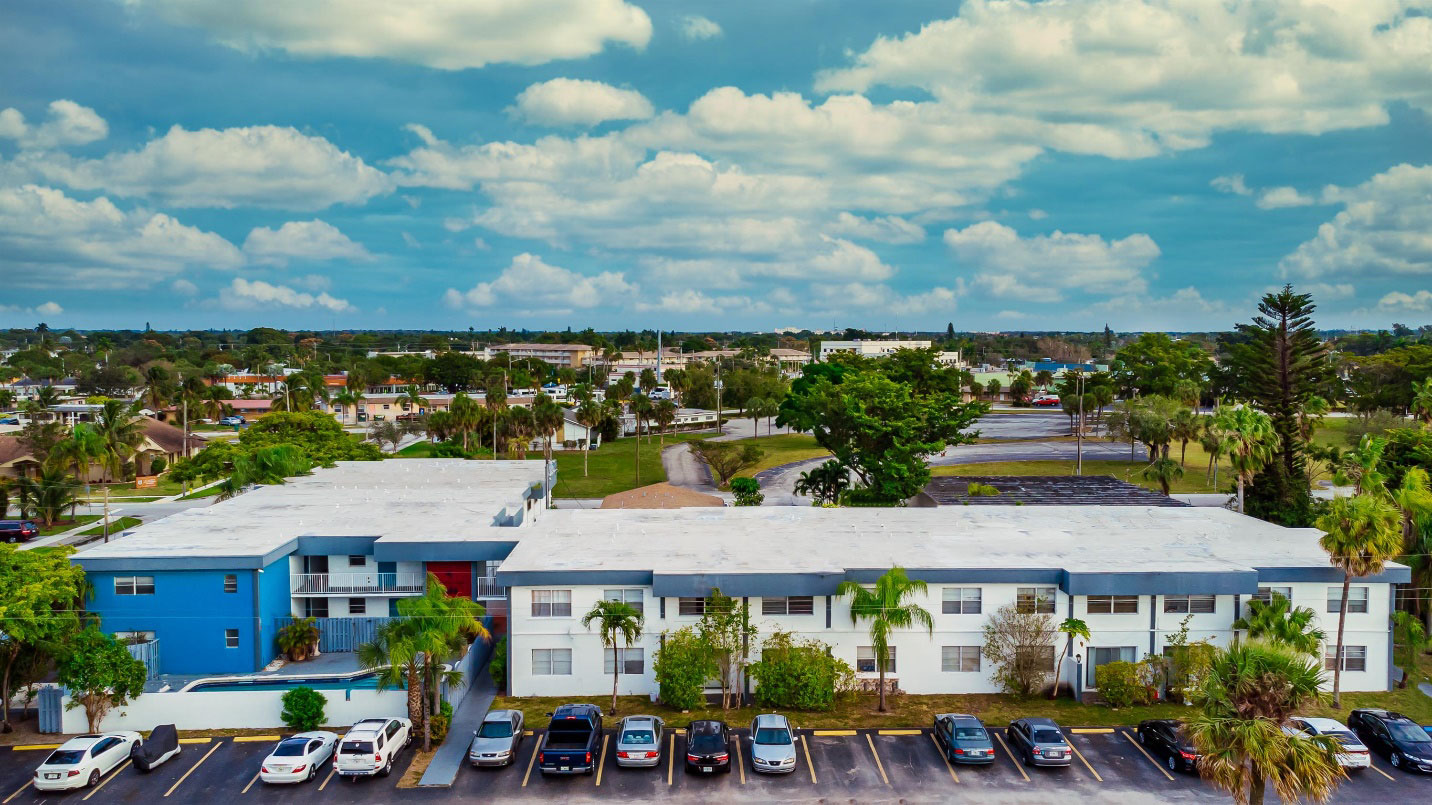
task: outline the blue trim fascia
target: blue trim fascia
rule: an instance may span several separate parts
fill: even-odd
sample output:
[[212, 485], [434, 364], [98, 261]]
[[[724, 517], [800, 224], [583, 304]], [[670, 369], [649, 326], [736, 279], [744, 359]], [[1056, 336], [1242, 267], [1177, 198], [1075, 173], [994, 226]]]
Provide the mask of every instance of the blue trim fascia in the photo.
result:
[[[1064, 570], [1056, 568], [956, 568], [938, 569], [906, 568], [908, 578], [929, 583], [1015, 583], [1035, 585], [1063, 585], [1066, 574]], [[848, 568], [843, 578], [863, 584], [873, 584], [890, 568]]]
[[841, 581], [845, 580], [845, 573], [712, 573], [669, 574], [652, 574], [653, 594], [662, 597], [705, 597], [716, 587], [725, 595], [735, 597], [779, 597], [795, 595], [832, 595]]
[[[1317, 582], [1341, 584], [1343, 580], [1343, 571], [1337, 568], [1330, 567], [1290, 567], [1256, 568], [1260, 582], [1266, 583], [1279, 582]], [[1353, 583], [1372, 583], [1411, 584], [1411, 571], [1409, 567], [1395, 563], [1387, 563], [1382, 573], [1367, 576], [1353, 577]]]
[[1064, 588], [1070, 595], [1163, 595], [1208, 594], [1229, 595], [1245, 593], [1256, 593], [1260, 575], [1251, 570], [1208, 572], [1172, 572], [1168, 571], [1107, 573], [1095, 572], [1068, 572]]
[[614, 584], [637, 586], [648, 586], [653, 584], [653, 575], [650, 571], [620, 570], [531, 571], [504, 571], [499, 568], [497, 575], [497, 584], [504, 587], [539, 587]]
[[515, 539], [510, 541], [504, 540], [442, 541], [426, 542], [408, 541], [389, 543], [380, 540], [373, 545], [373, 556], [376, 561], [483, 561], [505, 559], [519, 542]]
[[298, 540], [296, 556], [341, 555], [372, 555], [373, 546], [378, 540], [379, 536], [300, 536]]

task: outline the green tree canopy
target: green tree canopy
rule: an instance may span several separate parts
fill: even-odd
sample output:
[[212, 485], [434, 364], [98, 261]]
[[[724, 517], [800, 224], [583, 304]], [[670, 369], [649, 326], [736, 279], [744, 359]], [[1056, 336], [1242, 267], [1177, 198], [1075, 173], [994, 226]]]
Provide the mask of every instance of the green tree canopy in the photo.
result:
[[1213, 367], [1212, 356], [1201, 344], [1188, 340], [1175, 340], [1163, 333], [1144, 333], [1117, 351], [1116, 358], [1120, 368], [1115, 373], [1116, 381], [1127, 393], [1136, 392], [1141, 395], [1156, 394], [1168, 396], [1174, 395], [1181, 381], [1191, 381], [1201, 386], [1206, 383], [1208, 374]]
[[91, 625], [73, 637], [57, 662], [57, 675], [59, 683], [69, 689], [72, 697], [66, 708], [84, 707], [90, 733], [99, 732], [105, 715], [115, 707], [121, 707], [141, 695], [147, 676], [145, 665], [131, 654], [125, 645]]
[[[83, 570], [68, 560], [75, 550], [69, 547], [42, 548], [24, 551], [11, 544], [0, 544], [0, 661], [3, 665], [3, 674], [0, 678], [0, 701], [10, 702], [12, 670], [25, 651], [49, 651], [61, 645], [81, 627], [78, 612], [83, 601], [85, 582]], [[9, 708], [0, 708], [0, 720], [6, 733], [10, 731]]]

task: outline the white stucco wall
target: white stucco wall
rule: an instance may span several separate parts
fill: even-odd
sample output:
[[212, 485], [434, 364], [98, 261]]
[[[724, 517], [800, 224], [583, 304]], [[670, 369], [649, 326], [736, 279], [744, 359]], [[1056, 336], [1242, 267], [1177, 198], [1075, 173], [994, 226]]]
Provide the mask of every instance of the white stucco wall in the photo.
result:
[[[283, 691], [199, 691], [189, 692], [146, 693], [128, 704], [109, 713], [100, 725], [103, 730], [149, 730], [160, 724], [173, 724], [181, 731], [188, 729], [286, 728], [281, 718]], [[378, 691], [372, 690], [322, 691], [326, 698], [325, 724], [338, 727], [346, 727], [364, 718], [407, 715], [406, 694], [402, 690]], [[88, 732], [88, 726], [82, 706], [64, 712], [63, 731], [68, 734]]]

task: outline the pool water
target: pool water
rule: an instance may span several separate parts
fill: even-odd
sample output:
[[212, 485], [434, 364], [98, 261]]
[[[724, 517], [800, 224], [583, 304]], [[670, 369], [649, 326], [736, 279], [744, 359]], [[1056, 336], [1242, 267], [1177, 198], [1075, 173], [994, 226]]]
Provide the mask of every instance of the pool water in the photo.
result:
[[230, 680], [219, 682], [199, 682], [186, 689], [190, 692], [211, 691], [264, 691], [287, 690], [298, 687], [307, 687], [319, 690], [339, 690], [362, 689], [373, 690], [377, 688], [377, 673], [369, 673], [350, 677], [334, 678], [309, 678], [295, 677], [273, 678], [257, 678], [250, 680]]

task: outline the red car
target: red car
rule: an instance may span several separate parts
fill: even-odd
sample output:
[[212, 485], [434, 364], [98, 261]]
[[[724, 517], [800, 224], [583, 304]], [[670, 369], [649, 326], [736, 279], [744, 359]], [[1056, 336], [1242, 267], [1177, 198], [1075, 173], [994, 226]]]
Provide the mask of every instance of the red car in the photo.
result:
[[1044, 395], [1034, 399], [1031, 404], [1038, 407], [1059, 407], [1061, 403], [1060, 398], [1055, 395]]
[[0, 542], [7, 542], [11, 543], [26, 542], [38, 536], [39, 531], [34, 521], [0, 521]]

